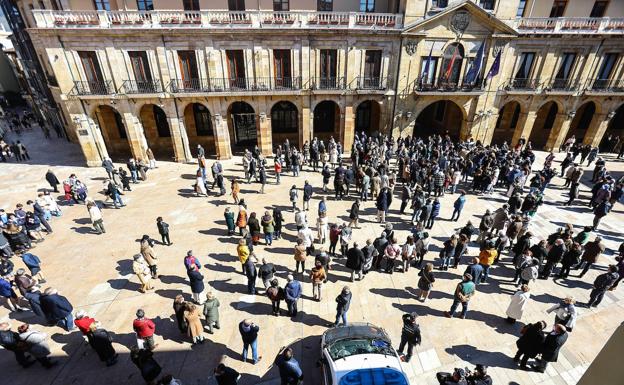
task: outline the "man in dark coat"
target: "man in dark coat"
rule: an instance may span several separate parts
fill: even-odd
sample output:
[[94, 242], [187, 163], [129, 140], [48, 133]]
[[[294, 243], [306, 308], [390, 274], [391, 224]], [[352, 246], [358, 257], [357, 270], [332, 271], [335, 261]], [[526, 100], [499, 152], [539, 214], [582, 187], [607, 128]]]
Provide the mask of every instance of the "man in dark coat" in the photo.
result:
[[38, 218], [40, 222], [45, 228], [47, 233], [52, 233], [53, 231], [51, 227], [45, 218], [45, 211], [38, 202], [33, 202], [32, 200], [28, 200], [27, 203], [28, 205], [32, 205], [34, 215]]
[[236, 385], [241, 375], [235, 370], [226, 366], [221, 362], [214, 370], [214, 374], [218, 385]]
[[413, 313], [411, 314], [404, 314], [402, 317], [403, 322], [403, 326], [401, 334], [401, 339], [398, 351], [397, 352], [403, 356], [403, 349], [407, 343], [407, 354], [403, 358], [403, 362], [409, 362], [411, 358], [414, 346], [415, 345], [419, 345], [421, 342], [421, 334], [419, 326], [416, 322], [417, 314]]
[[363, 280], [362, 268], [365, 262], [365, 257], [363, 251], [358, 247], [358, 243], [354, 242], [352, 247], [347, 252], [347, 256], [346, 267], [351, 269], [351, 281], [354, 282], [356, 272], [358, 275], [358, 280]]
[[11, 330], [9, 324], [5, 322], [0, 323], [0, 346], [5, 349], [13, 352], [15, 356], [16, 360], [23, 368], [27, 368], [36, 362], [27, 358], [23, 349], [19, 345], [20, 339], [19, 334]]
[[297, 360], [293, 356], [293, 352], [292, 348], [288, 347], [282, 349], [278, 354], [274, 362], [275, 366], [277, 366], [279, 370], [281, 382], [281, 385], [296, 385], [302, 383], [303, 377], [303, 372]]
[[48, 287], [40, 298], [41, 308], [48, 322], [63, 327], [65, 330], [70, 331], [74, 329], [73, 315], [72, 314], [73, 308], [67, 299], [67, 298], [58, 294], [57, 290]]
[[602, 274], [597, 277], [594, 282], [592, 290], [590, 294], [590, 298], [587, 304], [587, 307], [597, 307], [600, 303], [602, 301], [603, 297], [607, 290], [611, 289], [619, 277], [618, 271], [618, 267], [615, 265], [609, 265], [609, 269], [608, 272]]
[[546, 259], [547, 261], [542, 272], [540, 276], [541, 279], [546, 279], [550, 276], [553, 271], [555, 267], [562, 259], [566, 249], [563, 239], [557, 239], [554, 244], [548, 252]]
[[541, 352], [542, 356], [537, 365], [532, 367], [537, 371], [544, 373], [549, 362], [557, 362], [560, 349], [564, 345], [568, 338], [568, 334], [565, 327], [560, 324], [554, 324], [553, 331], [546, 335]]
[[53, 172], [49, 169], [46, 174], [45, 177], [46, 180], [54, 190], [54, 192], [58, 193], [59, 192], [58, 187], [57, 187], [60, 183], [58, 179]]
[[312, 187], [307, 180], [306, 180], [304, 184], [303, 191], [303, 210], [309, 211], [309, 201], [311, 200], [313, 193], [313, 189]]

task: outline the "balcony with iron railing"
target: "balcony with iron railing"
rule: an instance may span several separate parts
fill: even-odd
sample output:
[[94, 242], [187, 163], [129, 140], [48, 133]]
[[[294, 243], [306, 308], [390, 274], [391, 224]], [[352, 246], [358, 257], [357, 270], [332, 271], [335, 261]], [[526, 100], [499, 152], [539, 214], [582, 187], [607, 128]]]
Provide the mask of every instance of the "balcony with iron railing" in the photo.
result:
[[162, 82], [158, 79], [153, 80], [141, 80], [143, 81], [128, 80], [124, 81], [121, 87], [122, 93], [129, 94], [148, 94], [159, 93], [163, 92]]
[[388, 85], [388, 77], [357, 77], [355, 84], [356, 88], [360, 90], [377, 90], [382, 91], [387, 89]]
[[596, 79], [588, 85], [586, 90], [590, 92], [607, 93], [611, 92], [616, 93], [624, 93], [624, 80], [616, 79]]
[[581, 17], [562, 17], [558, 18], [522, 18], [516, 19], [513, 23], [514, 28], [516, 28], [520, 34], [570, 34], [589, 33], [612, 34], [624, 34], [624, 18], [611, 18], [607, 17], [603, 18]]
[[173, 79], [168, 88], [171, 93], [200, 93], [223, 92], [257, 92], [277, 90], [299, 90], [301, 87], [301, 77], [280, 78], [268, 77], [257, 77], [255, 78], [208, 78], [186, 79]]
[[510, 78], [504, 86], [504, 90], [509, 92], [516, 91], [533, 91], [537, 89], [541, 86], [541, 79], [537, 78]]
[[224, 29], [250, 29], [254, 28], [291, 29], [346, 29], [369, 30], [391, 30], [400, 31], [403, 27], [403, 18], [402, 14], [384, 13], [298, 11], [281, 12], [252, 10], [248, 11], [204, 10], [199, 11], [167, 10], [142, 11], [130, 10], [97, 11], [93, 10], [32, 10], [37, 28], [101, 28], [148, 29], [181, 28]]
[[311, 78], [310, 81], [309, 88], [315, 90], [343, 90], [347, 89], [346, 79], [343, 77], [317, 77], [315, 78]]
[[554, 92], [572, 92], [581, 91], [582, 87], [579, 79], [561, 78], [551, 78], [553, 79], [548, 79], [542, 84], [542, 88], [547, 92], [553, 93]]
[[81, 96], [92, 95], [109, 95], [115, 93], [112, 81], [108, 80], [103, 81], [74, 81], [74, 86], [70, 94]]
[[438, 92], [446, 93], [457, 92], [481, 92], [483, 88], [481, 81], [473, 82], [451, 82], [444, 78], [440, 78], [431, 82], [422, 80], [414, 82], [414, 91], [419, 93]]

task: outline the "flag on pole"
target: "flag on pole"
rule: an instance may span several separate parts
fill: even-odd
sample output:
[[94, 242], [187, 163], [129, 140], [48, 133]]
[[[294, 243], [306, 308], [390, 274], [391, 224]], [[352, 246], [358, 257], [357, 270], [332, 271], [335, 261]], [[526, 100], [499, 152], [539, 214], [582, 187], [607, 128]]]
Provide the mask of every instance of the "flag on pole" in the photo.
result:
[[471, 84], [475, 83], [478, 78], [479, 74], [481, 70], [484, 58], [484, 53], [485, 41], [483, 41], [479, 48], [474, 60], [469, 70], [466, 75], [465, 80], [465, 84]]
[[424, 67], [422, 76], [421, 81], [422, 82], [426, 83], [428, 80], [430, 68], [430, 64], [432, 59], [432, 53], [435, 43], [432, 43], [432, 46], [430, 50], [429, 55], [426, 62], [425, 67]]
[[458, 51], [458, 46], [456, 45], [452, 56], [445, 72], [445, 78], [448, 80], [450, 77], [452, 73], [454, 63], [457, 57]]
[[487, 78], [490, 79], [495, 76], [499, 73], [501, 56], [502, 50], [500, 50], [497, 55], [487, 75]]

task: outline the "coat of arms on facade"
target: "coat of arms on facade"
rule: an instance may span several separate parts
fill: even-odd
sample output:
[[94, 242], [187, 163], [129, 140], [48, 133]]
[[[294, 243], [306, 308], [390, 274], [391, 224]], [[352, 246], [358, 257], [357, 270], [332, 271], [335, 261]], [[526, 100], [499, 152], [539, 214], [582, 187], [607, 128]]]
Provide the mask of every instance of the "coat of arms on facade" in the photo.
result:
[[411, 56], [416, 52], [417, 48], [417, 42], [413, 41], [409, 41], [405, 43], [405, 47], [406, 53], [410, 56]]
[[470, 12], [463, 10], [459, 10], [452, 15], [450, 21], [450, 28], [455, 34], [459, 36], [463, 34], [466, 30], [470, 23], [471, 19]]

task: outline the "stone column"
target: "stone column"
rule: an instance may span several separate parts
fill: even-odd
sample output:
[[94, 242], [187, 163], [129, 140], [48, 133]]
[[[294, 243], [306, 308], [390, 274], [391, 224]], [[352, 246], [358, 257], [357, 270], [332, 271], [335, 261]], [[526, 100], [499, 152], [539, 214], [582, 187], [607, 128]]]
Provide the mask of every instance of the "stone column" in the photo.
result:
[[595, 114], [584, 138], [583, 144], [589, 144], [593, 147], [597, 147], [601, 142], [606, 131], [609, 125], [610, 119], [609, 114]]
[[569, 130], [574, 115], [565, 113], [558, 113], [554, 123], [550, 134], [545, 147], [545, 150], [550, 151], [558, 151], [561, 145], [565, 139]]
[[345, 107], [343, 132], [341, 136], [343, 141], [343, 151], [346, 153], [350, 153], [354, 140], [355, 122], [355, 118], [354, 109], [352, 103], [354, 101], [350, 101]]
[[127, 133], [128, 139], [133, 158], [140, 158], [146, 161], [147, 157], [145, 152], [147, 148], [147, 142], [143, 131], [143, 127], [138, 118], [132, 112], [128, 112], [129, 108], [122, 108], [120, 105], [120, 113], [122, 114], [123, 120]]
[[536, 119], [537, 115], [537, 111], [530, 111], [526, 112], [521, 112], [511, 141], [511, 145], [513, 146], [517, 145], [520, 139], [523, 138], [528, 141]]
[[227, 125], [227, 121], [224, 117], [215, 115], [213, 127], [214, 127], [215, 141], [215, 146], [217, 157], [217, 159], [221, 160], [230, 159], [232, 156], [231, 149], [231, 145], [229, 131]]
[[258, 145], [262, 154], [266, 156], [270, 156], [273, 155], [272, 146], [272, 140], [271, 133], [270, 120], [268, 116], [261, 118], [259, 114], [256, 114], [256, 124], [258, 132]]
[[310, 106], [309, 106], [306, 101], [303, 105], [301, 109], [301, 118], [300, 120], [301, 126], [299, 130], [299, 141], [301, 148], [306, 141], [310, 142], [313, 135], [312, 131], [311, 112]]
[[490, 144], [492, 140], [495, 128], [499, 115], [498, 113], [494, 113], [486, 118], [483, 123], [482, 133], [480, 134], [480, 138], [483, 144]]
[[90, 117], [84, 114], [70, 114], [71, 118], [74, 123], [73, 127], [77, 134], [76, 136], [86, 161], [88, 167], [101, 167], [102, 159], [108, 157], [106, 146], [98, 126]]
[[190, 152], [188, 139], [183, 123], [181, 124], [181, 119], [179, 119], [175, 116], [169, 116], [168, 121], [171, 133], [171, 137], [174, 150], [175, 161], [182, 163], [190, 161], [192, 156]]

